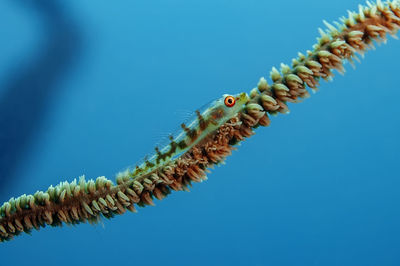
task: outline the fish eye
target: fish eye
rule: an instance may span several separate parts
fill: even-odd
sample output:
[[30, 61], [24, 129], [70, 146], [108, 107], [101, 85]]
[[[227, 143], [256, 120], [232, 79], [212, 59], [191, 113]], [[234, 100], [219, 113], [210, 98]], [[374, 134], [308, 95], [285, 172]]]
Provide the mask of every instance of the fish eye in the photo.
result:
[[236, 101], [234, 97], [232, 96], [227, 96], [224, 101], [224, 102], [227, 107], [232, 107], [234, 106]]

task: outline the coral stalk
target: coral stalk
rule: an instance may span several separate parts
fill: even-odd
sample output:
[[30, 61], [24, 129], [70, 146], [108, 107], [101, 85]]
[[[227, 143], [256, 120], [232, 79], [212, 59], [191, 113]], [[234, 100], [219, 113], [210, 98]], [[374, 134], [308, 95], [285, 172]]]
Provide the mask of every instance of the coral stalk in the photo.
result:
[[270, 125], [270, 115], [288, 112], [287, 102], [294, 103], [309, 96], [307, 87], [314, 91], [318, 88], [320, 78], [330, 80], [334, 69], [344, 73], [343, 63], [357, 58], [356, 53], [362, 54], [376, 42], [386, 41], [387, 35], [395, 36], [400, 26], [400, 4], [397, 0], [384, 3], [378, 1], [375, 5], [367, 2], [367, 6], [360, 6], [358, 13], [350, 12], [347, 18], [342, 18], [342, 23], [335, 23], [336, 27], [326, 22], [327, 31], [320, 30], [321, 36], [311, 51], [307, 51], [306, 55], [300, 54], [293, 62], [291, 67], [282, 64], [280, 72], [274, 67], [271, 72], [271, 85], [262, 77], [257, 87], [250, 92], [250, 101], [240, 113], [181, 156], [156, 170], [141, 176], [133, 176], [123, 173], [118, 176], [115, 184], [104, 177], [86, 181], [83, 177], [70, 183], [63, 182], [56, 186], [52, 186], [45, 192], [38, 191], [33, 195], [24, 195], [17, 198], [12, 198], [0, 207], [0, 241], [10, 240], [16, 235], [50, 225], [75, 224], [86, 221], [97, 222], [101, 216], [108, 218], [124, 213], [128, 210], [135, 212], [135, 205], [142, 206], [153, 205], [153, 198], [161, 200], [173, 190], [187, 190], [191, 183], [205, 180], [208, 169], [222, 162], [235, 148], [236, 144], [253, 135], [256, 127]]

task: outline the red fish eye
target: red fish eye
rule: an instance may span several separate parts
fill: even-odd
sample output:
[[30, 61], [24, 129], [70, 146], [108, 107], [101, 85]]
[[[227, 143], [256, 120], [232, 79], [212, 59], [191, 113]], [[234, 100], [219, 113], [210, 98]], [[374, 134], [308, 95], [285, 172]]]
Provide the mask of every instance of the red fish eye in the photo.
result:
[[232, 96], [227, 96], [224, 101], [224, 102], [227, 107], [232, 107], [234, 106], [236, 101], [234, 97]]

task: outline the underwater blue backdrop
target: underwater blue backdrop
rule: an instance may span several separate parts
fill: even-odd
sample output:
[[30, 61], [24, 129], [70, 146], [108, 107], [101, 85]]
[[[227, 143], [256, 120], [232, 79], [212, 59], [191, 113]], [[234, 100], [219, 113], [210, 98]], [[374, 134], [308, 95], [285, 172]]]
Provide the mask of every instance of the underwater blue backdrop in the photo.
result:
[[[119, 171], [141, 159], [164, 136], [176, 128], [189, 112], [222, 94], [250, 91], [262, 76], [268, 76], [271, 68], [283, 62], [289, 64], [299, 51], [304, 52], [314, 44], [323, 20], [333, 21], [346, 14], [347, 9], [356, 10], [360, 0], [341, 0], [330, 2], [313, 0], [297, 1], [225, 0], [117, 1], [5, 0], [0, 2], [0, 200], [45, 189], [50, 185], [85, 174], [88, 179], [103, 175], [111, 179]], [[47, 228], [0, 245], [0, 265], [163, 265], [400, 265], [400, 139], [399, 80], [400, 42], [390, 38], [388, 44], [368, 53], [354, 71], [347, 63], [345, 76], [336, 75], [332, 83], [321, 82], [320, 91], [302, 103], [290, 106], [291, 114], [273, 117], [271, 127], [258, 129], [257, 134], [243, 143], [224, 165], [213, 170], [207, 182], [195, 184], [190, 193], [175, 192], [154, 207], [140, 208], [137, 214], [128, 213], [94, 226], [83, 224], [75, 227]]]

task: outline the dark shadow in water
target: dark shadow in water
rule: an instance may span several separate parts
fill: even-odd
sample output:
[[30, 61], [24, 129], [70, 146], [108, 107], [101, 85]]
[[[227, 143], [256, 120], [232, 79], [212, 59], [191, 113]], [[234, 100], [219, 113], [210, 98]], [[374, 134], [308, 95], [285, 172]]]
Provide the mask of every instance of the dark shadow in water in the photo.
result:
[[62, 79], [72, 67], [81, 53], [81, 37], [73, 20], [61, 0], [12, 0], [9, 4], [17, 4], [24, 8], [30, 9], [38, 19], [43, 28], [41, 41], [39, 50], [26, 60], [23, 66], [12, 70], [1, 84], [3, 93], [0, 97], [0, 197], [3, 201], [10, 194], [5, 192], [17, 178], [29, 178], [29, 176], [19, 177], [15, 176], [15, 170], [24, 166], [20, 164], [22, 158], [30, 146], [41, 127], [51, 104], [59, 92]]

